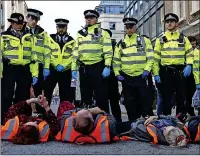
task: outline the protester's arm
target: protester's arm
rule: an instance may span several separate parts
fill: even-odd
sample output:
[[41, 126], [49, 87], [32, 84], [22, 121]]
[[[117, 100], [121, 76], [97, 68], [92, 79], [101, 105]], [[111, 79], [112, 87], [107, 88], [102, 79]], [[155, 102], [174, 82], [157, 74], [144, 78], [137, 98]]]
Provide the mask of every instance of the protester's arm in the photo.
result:
[[21, 114], [29, 116], [33, 115], [32, 114], [32, 109], [30, 105], [30, 103], [34, 102], [36, 99], [34, 98], [30, 99], [29, 100], [20, 102], [11, 106], [5, 116], [4, 123], [5, 123], [10, 119], [14, 118], [16, 116]]

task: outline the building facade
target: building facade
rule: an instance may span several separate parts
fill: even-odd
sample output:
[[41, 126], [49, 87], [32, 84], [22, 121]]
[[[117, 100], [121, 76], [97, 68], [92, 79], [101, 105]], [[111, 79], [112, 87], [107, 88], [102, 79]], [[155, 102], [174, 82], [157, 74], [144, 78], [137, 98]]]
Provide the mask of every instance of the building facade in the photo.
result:
[[99, 12], [100, 16], [98, 20], [99, 23], [101, 23], [101, 27], [105, 29], [108, 29], [112, 31], [112, 39], [118, 42], [118, 41], [122, 39], [124, 35], [124, 26], [122, 22], [122, 20], [124, 16], [124, 1], [112, 1], [102, 0], [99, 5], [100, 6], [96, 6], [95, 10], [96, 10]]
[[149, 0], [137, 1], [139, 0], [135, 0], [131, 1], [124, 1], [124, 8], [125, 12], [124, 16], [127, 17], [132, 17], [138, 19], [138, 31], [141, 34], [149, 36], [153, 42], [155, 41], [156, 37], [160, 36], [164, 31], [163, 16], [164, 18], [164, 1], [158, 0], [154, 1], [156, 0], [147, 1]]
[[25, 15], [26, 15], [27, 11], [26, 11], [28, 7], [25, 1], [23, 0], [19, 0], [13, 1], [15, 0], [6, 1], [0, 0], [1, 9], [0, 12], [0, 19], [1, 31], [5, 31], [9, 26], [10, 25], [8, 21], [7, 22], [7, 18], [9, 18], [12, 13], [17, 12], [21, 13]]
[[138, 19], [138, 31], [142, 34], [146, 35], [150, 37], [153, 43], [157, 37], [161, 36], [165, 30], [164, 23], [164, 15], [168, 13], [172, 12], [178, 15], [180, 19], [179, 24], [179, 29], [187, 36], [191, 35], [196, 36], [199, 44], [200, 40], [200, 34], [199, 30], [200, 26], [200, 22], [199, 18], [200, 16], [199, 1], [183, 0], [185, 1], [176, 1], [150, 0], [152, 1], [144, 0], [134, 0], [130, 1], [124, 1], [124, 8], [125, 12], [124, 16], [127, 17], [133, 17]]

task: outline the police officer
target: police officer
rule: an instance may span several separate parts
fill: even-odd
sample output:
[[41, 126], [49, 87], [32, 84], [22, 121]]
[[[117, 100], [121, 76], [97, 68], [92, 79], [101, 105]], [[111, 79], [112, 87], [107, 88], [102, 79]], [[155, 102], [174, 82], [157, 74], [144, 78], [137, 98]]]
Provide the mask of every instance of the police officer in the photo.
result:
[[[193, 69], [193, 73], [191, 73], [191, 74], [186, 80], [186, 106], [185, 110], [186, 112], [184, 113], [187, 113], [191, 115], [191, 116], [195, 116], [194, 109], [191, 105], [192, 103], [192, 98], [194, 94], [196, 89], [198, 89], [198, 82], [199, 84], [200, 82], [197, 81], [200, 79], [200, 75], [198, 74], [200, 66], [198, 66], [199, 64], [199, 58], [198, 56], [197, 58], [199, 51], [197, 48], [196, 38], [192, 36], [188, 36], [188, 38], [191, 44], [194, 51], [194, 56]], [[195, 78], [196, 80], [197, 83], [195, 83]], [[200, 88], [200, 83], [199, 85]]]
[[72, 74], [73, 78], [77, 78], [78, 63], [81, 65], [79, 70], [80, 74], [80, 80], [81, 98], [84, 103], [88, 105], [92, 105], [92, 100], [93, 90], [96, 97], [96, 104], [103, 110], [107, 112], [109, 111], [108, 106], [107, 89], [107, 85], [104, 79], [110, 75], [110, 70], [112, 55], [112, 49], [111, 40], [108, 32], [100, 28], [100, 26], [97, 22], [99, 15], [98, 11], [92, 10], [85, 10], [84, 13], [86, 24], [86, 26], [77, 33], [76, 47], [73, 54], [74, 58], [72, 65]]
[[68, 101], [72, 102], [71, 89], [71, 72], [72, 54], [73, 50], [74, 52], [75, 45], [75, 41], [67, 32], [68, 25], [69, 21], [66, 19], [58, 18], [60, 19], [55, 19], [56, 26], [57, 30], [57, 34], [51, 34], [50, 37], [51, 60], [50, 67], [50, 74], [48, 78], [47, 76], [45, 87], [44, 94], [50, 105], [53, 91], [58, 82], [59, 88], [60, 102], [67, 101]]
[[[38, 79], [38, 68], [37, 57], [33, 50], [33, 39], [30, 34], [25, 34], [25, 27], [23, 27], [24, 20], [24, 16], [19, 13], [13, 13], [8, 20], [11, 24], [9, 28], [2, 34], [1, 39], [1, 47], [3, 63], [3, 75], [1, 89], [1, 120], [3, 120], [5, 114], [9, 108], [12, 104], [14, 95], [15, 96], [14, 103], [20, 102], [29, 98], [30, 96], [30, 91], [31, 83], [36, 84]], [[31, 73], [33, 78], [31, 79]], [[14, 88], [16, 83], [16, 89]]]
[[152, 106], [149, 99], [148, 94], [147, 79], [152, 68], [154, 57], [153, 49], [150, 40], [146, 37], [142, 36], [136, 32], [136, 25], [138, 22], [138, 20], [134, 18], [124, 18], [123, 21], [126, 28], [126, 33], [125, 38], [118, 43], [115, 49], [113, 60], [113, 67], [115, 75], [119, 81], [123, 82], [122, 83], [124, 98], [124, 104], [126, 108], [129, 120], [134, 120], [141, 116], [141, 115], [145, 117], [148, 115], [151, 115], [152, 110]]
[[38, 83], [33, 86], [34, 90], [34, 93], [36, 97], [42, 94], [42, 90], [44, 90], [44, 79], [49, 76], [50, 72], [49, 68], [50, 60], [49, 38], [49, 37], [47, 33], [43, 28], [38, 25], [37, 25], [40, 18], [43, 14], [41, 11], [34, 9], [27, 9], [27, 14], [26, 20], [27, 18], [26, 31], [32, 34], [35, 40], [34, 47], [34, 52], [36, 52], [39, 64], [39, 72]]
[[191, 74], [193, 61], [193, 50], [191, 45], [187, 37], [186, 37], [181, 33], [177, 30], [179, 20], [178, 15], [171, 13], [165, 15], [164, 19], [165, 21], [165, 26], [167, 30], [160, 38], [156, 39], [155, 48], [154, 47], [155, 55], [154, 71], [155, 79], [156, 83], [161, 83], [161, 92], [163, 99], [163, 115], [171, 115], [171, 100], [174, 90], [176, 91], [177, 110], [176, 112], [177, 114], [184, 111], [185, 91], [185, 77], [187, 77]]
[[[119, 103], [120, 96], [119, 91], [118, 82], [114, 74], [113, 68], [111, 65], [111, 72], [109, 77], [108, 78], [108, 100], [109, 98], [111, 108], [112, 114], [115, 118], [117, 122], [121, 122], [122, 121], [121, 116], [121, 111]], [[111, 39], [113, 52], [114, 55], [114, 49], [116, 45], [116, 41], [112, 40]], [[106, 30], [109, 34], [111, 38], [112, 36], [112, 32], [108, 29], [103, 29]]]

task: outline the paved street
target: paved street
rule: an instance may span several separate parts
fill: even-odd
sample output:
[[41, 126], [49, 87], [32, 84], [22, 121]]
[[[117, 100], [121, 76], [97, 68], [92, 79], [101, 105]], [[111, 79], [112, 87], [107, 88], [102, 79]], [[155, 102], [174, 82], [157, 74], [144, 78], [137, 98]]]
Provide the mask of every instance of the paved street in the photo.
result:
[[[66, 143], [58, 142], [49, 142], [41, 144], [35, 145], [15, 145], [6, 141], [2, 141], [1, 146], [1, 154], [23, 155], [24, 154], [30, 155], [31, 154], [46, 154], [52, 154], [50, 155], [57, 154], [89, 154], [98, 155], [96, 154], [103, 155], [111, 154], [120, 155], [132, 155], [136, 154], [153, 155], [159, 155], [163, 154], [167, 155], [171, 154], [175, 155], [177, 154], [184, 155], [182, 154], [189, 155], [199, 155], [200, 153], [200, 146], [198, 145], [189, 145], [188, 148], [175, 148], [167, 146], [157, 145], [152, 145], [148, 143], [145, 143], [137, 141], [126, 141], [122, 142], [122, 141], [115, 143], [101, 145], [103, 144], [93, 145], [79, 145]], [[126, 116], [124, 107], [122, 105], [123, 116], [123, 120], [127, 120], [127, 116]], [[56, 113], [57, 109], [57, 105], [52, 105], [52, 110]]]

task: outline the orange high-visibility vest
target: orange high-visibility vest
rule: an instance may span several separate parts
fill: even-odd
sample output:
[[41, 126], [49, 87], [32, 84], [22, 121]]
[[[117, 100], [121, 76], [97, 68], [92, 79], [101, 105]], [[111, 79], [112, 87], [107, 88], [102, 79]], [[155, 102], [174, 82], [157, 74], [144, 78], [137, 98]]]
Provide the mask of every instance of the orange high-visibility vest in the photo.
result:
[[61, 138], [61, 140], [66, 142], [77, 143], [103, 143], [110, 142], [109, 126], [109, 122], [108, 121], [107, 116], [103, 116], [98, 119], [97, 124], [94, 130], [91, 134], [87, 135], [84, 135], [80, 133], [75, 130], [72, 124], [73, 120], [73, 116], [76, 114], [72, 114], [72, 116], [66, 119], [63, 131], [60, 134], [59, 132], [57, 137], [56, 135], [56, 138], [58, 141], [60, 136]]
[[[16, 136], [17, 133], [19, 128], [19, 120], [18, 116], [15, 116], [15, 118], [11, 119], [8, 120], [4, 126], [1, 126], [1, 139], [4, 140], [10, 140], [15, 136]], [[48, 138], [50, 131], [48, 123], [45, 121], [43, 121], [39, 123], [39, 127], [40, 139], [41, 142], [45, 142], [49, 139]]]
[[200, 143], [200, 122], [198, 125], [198, 128], [196, 136], [194, 142]]

